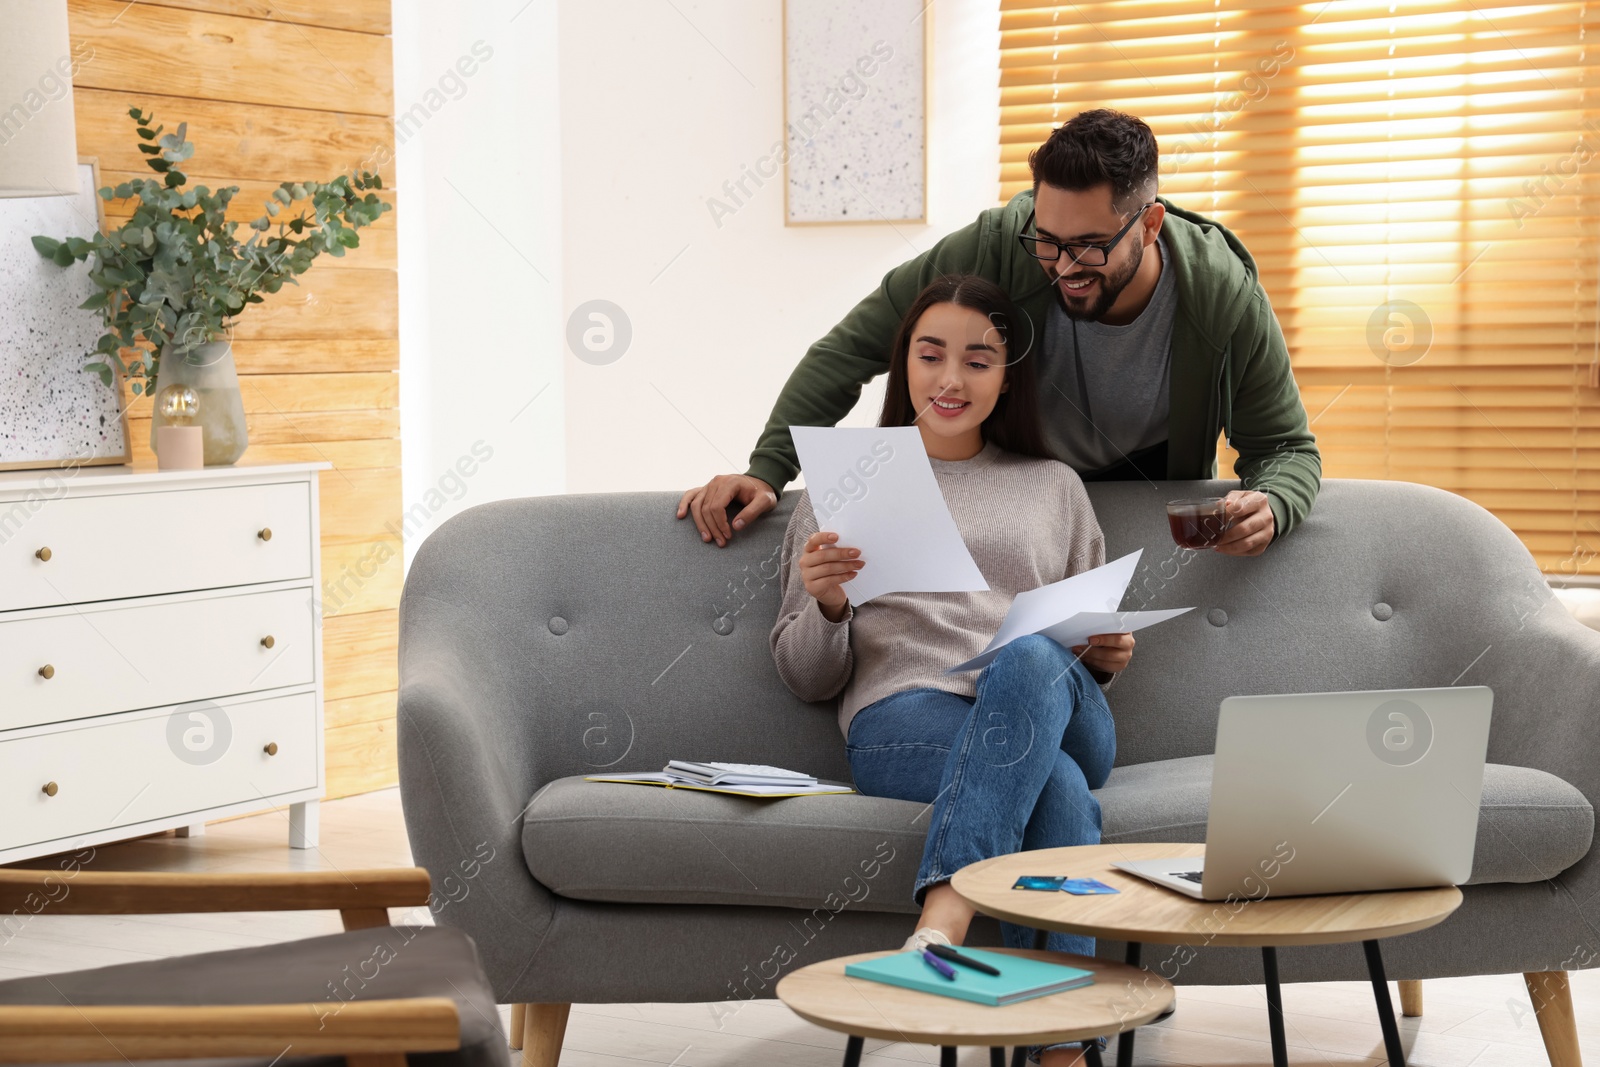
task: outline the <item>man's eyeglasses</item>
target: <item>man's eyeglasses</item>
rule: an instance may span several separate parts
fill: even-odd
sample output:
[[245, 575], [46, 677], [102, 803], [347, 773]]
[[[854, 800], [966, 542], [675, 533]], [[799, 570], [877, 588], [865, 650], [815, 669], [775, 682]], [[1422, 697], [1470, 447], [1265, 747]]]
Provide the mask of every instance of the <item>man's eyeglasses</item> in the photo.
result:
[[1064, 252], [1072, 263], [1087, 266], [1101, 266], [1108, 262], [1110, 252], [1129, 231], [1147, 208], [1152, 206], [1152, 202], [1141, 206], [1121, 229], [1108, 241], [1102, 244], [1063, 244], [1028, 233], [1033, 228], [1034, 212], [1030, 215], [1018, 239], [1025, 251], [1033, 257], [1046, 262], [1056, 262]]

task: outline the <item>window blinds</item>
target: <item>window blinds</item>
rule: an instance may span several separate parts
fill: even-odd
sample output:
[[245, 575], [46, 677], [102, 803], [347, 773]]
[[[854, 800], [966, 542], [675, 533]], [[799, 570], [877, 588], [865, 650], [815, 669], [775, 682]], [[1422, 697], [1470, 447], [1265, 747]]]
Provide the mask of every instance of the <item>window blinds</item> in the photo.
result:
[[1600, 168], [1600, 50], [1590, 51], [1600, 4], [1371, 3], [1349, 0], [1289, 6], [1249, 0], [1119, 0], [1066, 4], [1001, 0], [1001, 199], [1031, 185], [1026, 155], [1073, 113], [1110, 106], [1144, 118], [1161, 144], [1161, 195], [1232, 227], [1252, 250], [1288, 343], [1295, 372], [1330, 477], [1405, 479], [1440, 486], [1479, 502], [1512, 527], [1548, 573], [1600, 573], [1600, 378], [1597, 279], [1600, 227], [1595, 171]]

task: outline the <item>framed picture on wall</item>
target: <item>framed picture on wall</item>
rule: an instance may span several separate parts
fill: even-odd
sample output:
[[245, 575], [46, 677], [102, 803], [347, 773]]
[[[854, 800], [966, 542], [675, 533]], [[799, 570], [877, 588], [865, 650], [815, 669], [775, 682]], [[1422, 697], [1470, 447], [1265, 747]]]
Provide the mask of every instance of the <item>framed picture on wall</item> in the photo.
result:
[[31, 243], [35, 235], [88, 238], [105, 226], [96, 159], [79, 159], [77, 191], [71, 196], [0, 199], [0, 470], [127, 463], [130, 457], [128, 428], [121, 381], [113, 364], [113, 387], [106, 387], [99, 375], [83, 369], [104, 330], [101, 314], [78, 306], [98, 290], [89, 278], [87, 262], [62, 268], [40, 256]]
[[926, 0], [785, 0], [783, 13], [785, 225], [920, 222], [926, 219], [928, 72], [933, 4]]

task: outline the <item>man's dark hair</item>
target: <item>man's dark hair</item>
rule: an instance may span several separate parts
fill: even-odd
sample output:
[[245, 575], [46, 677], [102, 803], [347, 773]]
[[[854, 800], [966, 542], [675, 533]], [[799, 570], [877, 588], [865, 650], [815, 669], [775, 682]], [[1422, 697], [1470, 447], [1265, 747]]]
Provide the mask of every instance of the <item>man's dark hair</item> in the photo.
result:
[[1035, 195], [1041, 182], [1070, 191], [1083, 191], [1109, 182], [1115, 210], [1124, 215], [1153, 200], [1157, 191], [1158, 147], [1151, 129], [1142, 119], [1111, 109], [1097, 109], [1082, 112], [1051, 132], [1046, 141], [1030, 153], [1028, 160], [1032, 174]]

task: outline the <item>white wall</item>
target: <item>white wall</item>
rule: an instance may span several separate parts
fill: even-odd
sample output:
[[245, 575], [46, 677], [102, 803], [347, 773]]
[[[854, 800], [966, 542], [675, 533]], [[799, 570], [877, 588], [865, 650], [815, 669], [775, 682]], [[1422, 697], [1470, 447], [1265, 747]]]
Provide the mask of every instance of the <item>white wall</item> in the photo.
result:
[[[407, 509], [424, 501], [478, 438], [495, 449], [459, 494], [413, 528], [407, 554], [444, 516], [488, 499], [544, 493], [684, 489], [718, 473], [742, 471], [781, 386], [808, 347], [878, 283], [884, 273], [995, 203], [998, 195], [998, 0], [934, 0], [926, 15], [932, 22], [928, 223], [784, 227], [782, 176], [769, 181], [719, 227], [705, 203], [783, 137], [781, 0], [514, 0], [454, 9], [395, 0], [396, 109], [404, 112], [478, 39], [495, 50], [490, 60], [400, 148], [403, 465]], [[611, 301], [631, 323], [632, 338], [623, 356], [606, 364], [576, 357], [565, 341], [569, 315], [591, 299]], [[881, 381], [867, 390], [846, 424], [871, 425], [881, 402]]]
[[460, 6], [398, 0], [393, 5], [399, 189], [402, 481], [406, 516], [406, 565], [425, 536], [455, 512], [491, 499], [565, 491], [565, 442], [563, 403], [561, 202], [556, 11], [550, 0], [478, 0]]
[[[705, 203], [783, 137], [781, 1], [772, 0], [571, 0], [560, 5], [565, 307], [598, 297], [618, 304], [633, 322], [632, 344], [621, 360], [598, 367], [569, 357], [566, 395], [569, 492], [685, 488], [719, 473], [741, 472], [783, 384], [808, 347], [879, 283], [884, 273], [995, 203], [998, 196], [998, 0], [937, 0], [929, 9], [935, 36], [930, 107], [929, 223], [784, 227], [782, 174], [764, 185], [719, 226]], [[868, 388], [846, 424], [873, 425], [882, 399], [882, 380]]]

